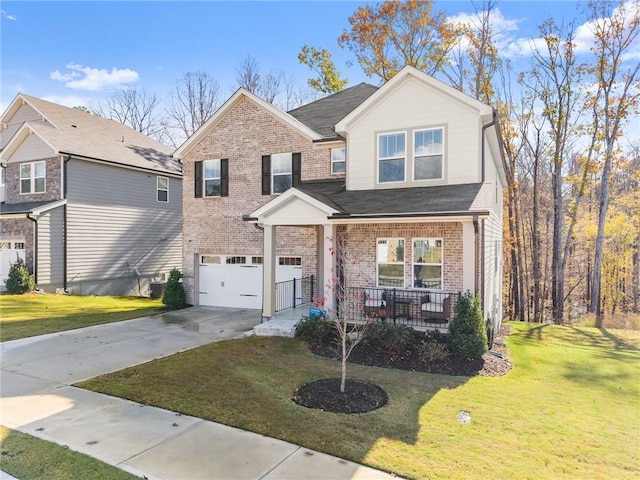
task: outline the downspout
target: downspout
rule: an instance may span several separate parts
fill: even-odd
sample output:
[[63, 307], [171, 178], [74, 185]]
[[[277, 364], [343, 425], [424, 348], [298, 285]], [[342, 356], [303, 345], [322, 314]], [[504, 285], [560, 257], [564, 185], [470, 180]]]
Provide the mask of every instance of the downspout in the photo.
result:
[[485, 132], [488, 128], [496, 125], [497, 111], [494, 107], [492, 110], [492, 121], [487, 124], [482, 126], [481, 141], [481, 168], [482, 166], [481, 175], [481, 182], [484, 183], [486, 174], [485, 171]]
[[479, 223], [478, 216], [474, 214], [473, 219], [473, 223], [475, 240], [474, 245], [474, 294], [476, 295], [478, 294], [479, 272], [479, 264], [478, 260], [480, 239], [479, 230]]
[[[68, 285], [67, 281], [68, 271], [68, 246], [67, 223], [67, 203], [65, 203], [63, 207], [63, 291], [68, 294]], [[68, 154], [63, 161], [63, 177], [62, 181], [63, 185], [62, 198], [67, 199], [67, 164], [72, 157]]]
[[38, 228], [37, 217], [32, 217], [30, 212], [26, 217], [26, 218], [32, 221], [34, 225], [34, 230], [33, 235], [34, 239], [33, 246], [34, 244], [33, 261], [33, 270], [34, 280], [37, 287], [38, 279], [38, 271], [37, 267], [38, 261]]

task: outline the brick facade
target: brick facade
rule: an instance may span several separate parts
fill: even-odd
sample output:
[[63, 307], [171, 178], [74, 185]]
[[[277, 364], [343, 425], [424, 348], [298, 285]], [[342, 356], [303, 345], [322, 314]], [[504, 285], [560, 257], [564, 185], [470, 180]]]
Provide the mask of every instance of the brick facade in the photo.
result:
[[32, 162], [20, 162], [6, 164], [6, 198], [5, 203], [10, 204], [30, 202], [51, 201], [58, 200], [62, 198], [61, 184], [62, 174], [61, 170], [62, 166], [62, 159], [58, 157], [54, 157], [42, 160], [46, 161], [45, 193], [23, 194], [20, 193], [20, 165], [24, 163], [34, 163]]
[[34, 243], [33, 231], [34, 226], [34, 222], [26, 218], [22, 217], [23, 218], [11, 218], [3, 219], [0, 225], [0, 239], [7, 240], [13, 240], [24, 239], [25, 243], [25, 262], [30, 272], [33, 273]]
[[338, 227], [338, 235], [342, 237], [346, 236], [347, 254], [348, 261], [345, 270], [345, 279], [348, 286], [376, 286], [377, 252], [377, 238], [401, 238], [405, 239], [404, 264], [404, 284], [407, 288], [412, 285], [412, 238], [443, 238], [443, 290], [454, 292], [463, 291], [463, 255], [462, 224], [454, 222], [442, 222], [440, 223], [401, 223], [369, 225], [365, 224], [350, 225]]
[[[261, 194], [261, 157], [268, 154], [298, 152], [302, 153], [302, 180], [330, 178], [330, 149], [315, 148], [311, 140], [243, 96], [239, 101], [200, 142], [183, 157], [183, 279], [189, 303], [197, 303], [195, 292], [195, 277], [198, 266], [197, 255], [209, 253], [249, 255], [263, 255], [263, 232], [257, 227], [242, 220], [242, 216], [250, 213], [277, 196]], [[276, 231], [277, 239], [277, 255], [302, 256], [303, 276], [316, 274], [317, 227], [278, 227]], [[195, 198], [194, 179], [194, 162], [221, 158], [229, 158], [229, 197]]]

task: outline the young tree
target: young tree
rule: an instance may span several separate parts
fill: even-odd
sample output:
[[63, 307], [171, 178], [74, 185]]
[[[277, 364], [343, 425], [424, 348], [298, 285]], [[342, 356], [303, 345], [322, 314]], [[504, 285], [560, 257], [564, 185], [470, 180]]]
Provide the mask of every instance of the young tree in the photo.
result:
[[448, 61], [448, 55], [459, 39], [460, 29], [447, 21], [446, 16], [443, 12], [434, 12], [432, 0], [387, 0], [374, 6], [359, 7], [349, 18], [350, 30], [344, 30], [338, 41], [340, 48], [346, 47], [354, 53], [363, 70], [369, 77], [376, 76], [382, 81], [388, 81], [405, 65], [410, 65], [431, 75], [442, 71]]
[[203, 71], [185, 73], [176, 83], [170, 95], [168, 107], [166, 111], [170, 121], [170, 126], [179, 131], [178, 138], [172, 138], [174, 145], [178, 145], [190, 136], [210, 118], [220, 105], [219, 92], [219, 85], [214, 77]]
[[610, 182], [619, 140], [622, 134], [622, 128], [630, 115], [637, 114], [640, 97], [640, 80], [638, 74], [640, 70], [640, 63], [636, 61], [626, 62], [626, 55], [640, 34], [640, 2], [635, 0], [615, 6], [605, 1], [594, 1], [589, 4], [591, 19], [591, 31], [594, 37], [594, 43], [591, 49], [595, 57], [595, 65], [590, 69], [597, 87], [592, 94], [593, 117], [598, 119], [599, 128], [594, 133], [602, 144], [602, 163], [597, 237], [596, 237], [590, 310], [596, 313], [596, 327], [602, 327], [603, 315], [601, 301], [602, 268], [604, 255], [605, 229], [610, 198]]
[[317, 78], [311, 78], [307, 81], [309, 86], [316, 91], [326, 94], [330, 94], [339, 92], [348, 84], [348, 80], [340, 78], [340, 74], [337, 70], [331, 58], [331, 54], [324, 48], [320, 50], [304, 44], [298, 56], [299, 62], [307, 66], [318, 75]]

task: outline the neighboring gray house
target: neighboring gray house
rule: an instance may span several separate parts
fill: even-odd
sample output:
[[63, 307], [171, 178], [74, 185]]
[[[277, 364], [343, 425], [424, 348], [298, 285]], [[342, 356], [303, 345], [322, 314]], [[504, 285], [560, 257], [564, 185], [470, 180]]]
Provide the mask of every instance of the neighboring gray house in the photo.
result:
[[0, 192], [0, 272], [2, 287], [10, 265], [20, 255], [34, 274], [39, 288], [45, 291], [107, 295], [149, 295], [149, 282], [164, 280], [171, 268], [181, 268], [182, 234], [182, 175], [180, 163], [170, 157], [171, 149], [120, 123], [19, 93], [1, 117], [0, 154], [2, 181]]

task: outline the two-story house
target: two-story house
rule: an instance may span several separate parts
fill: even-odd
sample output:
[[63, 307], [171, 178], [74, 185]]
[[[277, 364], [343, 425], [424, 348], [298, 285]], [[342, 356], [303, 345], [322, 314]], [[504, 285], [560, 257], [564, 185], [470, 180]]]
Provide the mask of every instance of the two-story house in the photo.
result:
[[162, 280], [172, 268], [180, 268], [182, 251], [182, 182], [181, 165], [169, 155], [173, 150], [122, 124], [76, 109], [69, 108], [19, 93], [1, 116], [0, 160], [4, 182], [0, 207], [0, 236], [1, 276], [4, 281], [10, 264], [20, 255], [34, 274], [39, 289], [52, 292], [71, 292], [79, 294], [148, 295], [150, 282]]
[[275, 316], [277, 283], [291, 278], [314, 276], [318, 295], [325, 298], [327, 308], [336, 310], [335, 278], [341, 278], [350, 299], [348, 315], [410, 320], [442, 327], [450, 317], [452, 301], [458, 293], [468, 290], [482, 296], [486, 319], [497, 325], [501, 322], [502, 272], [502, 191], [506, 181], [496, 114], [490, 107], [413, 68], [407, 66], [381, 88], [361, 84], [285, 113], [242, 89], [236, 92], [219, 111], [173, 154], [184, 162], [184, 274], [190, 303], [257, 308], [266, 319]]

